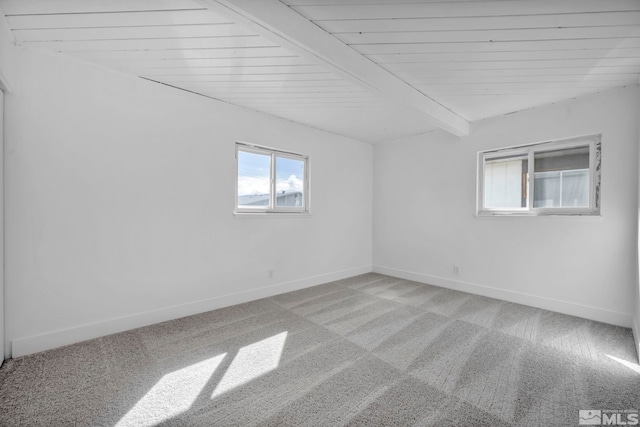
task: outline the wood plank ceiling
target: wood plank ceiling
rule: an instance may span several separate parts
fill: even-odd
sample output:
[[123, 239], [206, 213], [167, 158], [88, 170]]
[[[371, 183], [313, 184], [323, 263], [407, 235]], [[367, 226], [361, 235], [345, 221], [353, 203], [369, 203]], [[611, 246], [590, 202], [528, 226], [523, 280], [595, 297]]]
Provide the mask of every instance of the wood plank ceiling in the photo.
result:
[[[465, 120], [473, 121], [638, 82], [640, 71], [640, 0], [400, 0], [283, 0], [274, 3], [284, 12], [301, 14], [311, 33], [319, 27], [421, 95]], [[382, 89], [365, 85], [348, 73], [335, 72], [339, 65], [290, 47], [268, 33], [278, 34], [278, 28], [263, 32], [260, 25], [248, 25], [211, 6], [212, 1], [186, 0], [0, 0], [0, 9], [4, 13], [17, 43], [26, 47], [51, 50], [179, 88], [337, 133], [374, 143], [426, 132], [435, 128], [432, 120], [412, 105], [391, 100]], [[219, 0], [221, 5], [233, 5], [236, 0]]]
[[397, 2], [385, 0], [283, 0], [290, 7], [368, 58], [471, 121], [529, 108], [612, 88], [637, 83], [640, 70], [640, 0], [538, 0], [464, 1], [404, 0]]

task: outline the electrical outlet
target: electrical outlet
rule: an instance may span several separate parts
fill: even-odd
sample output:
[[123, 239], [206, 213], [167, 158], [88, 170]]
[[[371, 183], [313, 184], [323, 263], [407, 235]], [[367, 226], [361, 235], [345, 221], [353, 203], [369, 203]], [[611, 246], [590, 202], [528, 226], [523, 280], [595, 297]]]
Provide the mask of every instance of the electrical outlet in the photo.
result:
[[460, 273], [460, 271], [459, 266], [455, 265], [453, 267], [453, 274], [455, 275], [459, 275]]

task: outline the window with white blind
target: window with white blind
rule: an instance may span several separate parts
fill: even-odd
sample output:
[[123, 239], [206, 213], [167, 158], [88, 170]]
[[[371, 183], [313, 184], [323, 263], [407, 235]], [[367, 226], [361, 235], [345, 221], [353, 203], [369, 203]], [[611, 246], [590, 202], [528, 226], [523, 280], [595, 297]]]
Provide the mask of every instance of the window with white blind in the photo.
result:
[[556, 214], [575, 215], [598, 215], [600, 211], [600, 186], [601, 144], [599, 135], [554, 141], [531, 145], [483, 152], [479, 153], [478, 196], [478, 214], [483, 215], [519, 214], [526, 215], [552, 215]]

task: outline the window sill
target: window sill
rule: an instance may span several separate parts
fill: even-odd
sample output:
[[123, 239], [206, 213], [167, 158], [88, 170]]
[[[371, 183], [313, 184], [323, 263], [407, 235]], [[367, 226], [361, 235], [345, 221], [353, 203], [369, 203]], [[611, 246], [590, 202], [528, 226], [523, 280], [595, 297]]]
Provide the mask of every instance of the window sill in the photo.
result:
[[308, 218], [312, 215], [308, 212], [247, 212], [233, 212], [234, 217], [239, 218]]
[[522, 213], [506, 213], [502, 214], [498, 213], [493, 214], [483, 213], [481, 214], [474, 214], [475, 219], [484, 219], [507, 218], [543, 218], [551, 220], [555, 220], [559, 219], [564, 220], [582, 221], [591, 222], [602, 222], [603, 218], [604, 218], [602, 214], [543, 214], [539, 215]]

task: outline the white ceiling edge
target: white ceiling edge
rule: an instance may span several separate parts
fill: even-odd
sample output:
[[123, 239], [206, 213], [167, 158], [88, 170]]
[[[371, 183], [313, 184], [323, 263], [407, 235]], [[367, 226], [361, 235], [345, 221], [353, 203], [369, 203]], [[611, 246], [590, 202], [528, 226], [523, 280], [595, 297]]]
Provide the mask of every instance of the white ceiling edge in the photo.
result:
[[470, 123], [472, 127], [479, 125], [483, 123], [498, 120], [507, 116], [511, 116], [531, 112], [535, 110], [579, 102], [611, 92], [629, 89], [635, 87], [640, 89], [640, 76], [638, 83], [634, 83], [626, 85], [607, 88], [600, 90], [583, 94], [569, 98], [565, 98], [555, 101], [517, 110], [476, 120]]
[[323, 66], [362, 87], [377, 94], [399, 106], [413, 108], [423, 113], [426, 120], [438, 127], [458, 136], [468, 135], [470, 126], [467, 120], [416, 89], [365, 57], [278, 0], [200, 0], [204, 5], [219, 14], [223, 15], [286, 48]]
[[[628, 85], [609, 88], [600, 91], [588, 93], [578, 96], [564, 99], [514, 111], [480, 119], [470, 122], [471, 130], [479, 126], [503, 119], [509, 116], [517, 116], [521, 114], [526, 114], [541, 109], [554, 107], [583, 102], [591, 98], [597, 97], [611, 92], [620, 91], [633, 88], [640, 91], [640, 77], [637, 83]], [[451, 140], [464, 140], [464, 136], [458, 137], [441, 129], [437, 128], [413, 135], [405, 136], [370, 144], [374, 146], [380, 146], [389, 145], [397, 143], [404, 143], [423, 138], [436, 136], [440, 134], [449, 138], [454, 138]]]
[[0, 7], [0, 65], [0, 89], [7, 93], [12, 92], [12, 88], [13, 86], [11, 82], [17, 72], [14, 65], [15, 63], [13, 50], [15, 45], [15, 39], [7, 21], [3, 10]]

